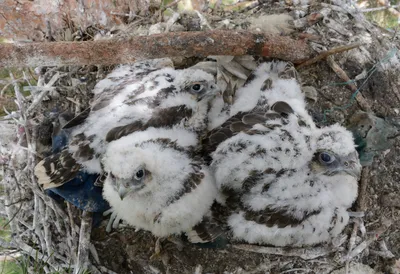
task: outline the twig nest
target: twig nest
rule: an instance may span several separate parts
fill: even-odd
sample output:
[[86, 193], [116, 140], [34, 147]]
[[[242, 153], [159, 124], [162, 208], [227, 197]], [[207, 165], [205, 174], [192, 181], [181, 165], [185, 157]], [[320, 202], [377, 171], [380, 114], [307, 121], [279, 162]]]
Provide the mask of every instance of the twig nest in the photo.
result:
[[250, 30], [265, 33], [279, 35], [286, 35], [291, 33], [295, 30], [293, 28], [294, 24], [293, 21], [293, 17], [288, 14], [273, 14], [271, 15], [262, 15], [256, 18], [252, 17], [247, 20], [250, 22]]
[[331, 272], [331, 274], [381, 274], [381, 272], [377, 272], [373, 269], [366, 265], [359, 263], [350, 264], [350, 265], [347, 272], [346, 269], [346, 267], [344, 267], [338, 270]]

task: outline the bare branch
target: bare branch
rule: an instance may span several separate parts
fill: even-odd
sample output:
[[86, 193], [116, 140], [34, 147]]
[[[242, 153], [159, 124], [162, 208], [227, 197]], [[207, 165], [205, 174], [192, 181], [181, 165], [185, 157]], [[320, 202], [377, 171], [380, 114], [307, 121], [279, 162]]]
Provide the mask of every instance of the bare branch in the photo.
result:
[[76, 42], [35, 43], [13, 44], [0, 44], [0, 66], [7, 67], [79, 65], [102, 65], [131, 63], [140, 60], [167, 57], [180, 56], [184, 57], [218, 55], [255, 55], [278, 58], [296, 63], [302, 62], [311, 58], [311, 50], [305, 40], [295, 40], [286, 36], [275, 36], [251, 33], [243, 31], [223, 30], [214, 30], [212, 31], [163, 33], [147, 36], [134, 37], [125, 41], [107, 40]]

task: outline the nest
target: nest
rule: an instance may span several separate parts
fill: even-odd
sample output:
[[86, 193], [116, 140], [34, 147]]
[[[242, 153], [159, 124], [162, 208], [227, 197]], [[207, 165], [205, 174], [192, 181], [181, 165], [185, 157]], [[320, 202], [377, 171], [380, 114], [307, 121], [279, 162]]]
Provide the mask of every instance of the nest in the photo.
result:
[[[37, 161], [50, 152], [52, 125], [53, 119], [49, 113], [55, 109], [80, 113], [88, 106], [94, 85], [107, 74], [111, 67], [88, 66], [82, 67], [44, 67], [36, 69], [37, 79], [25, 72], [20, 79], [12, 79], [17, 110], [6, 115], [1, 122], [0, 157], [3, 192], [0, 208], [0, 214], [7, 217], [13, 235], [11, 243], [0, 242], [9, 249], [18, 249], [31, 258], [29, 273], [38, 273], [34, 261], [42, 261], [43, 272], [77, 273], [84, 270], [96, 273], [199, 273], [353, 273], [348, 271], [363, 262], [380, 271], [396, 271], [396, 259], [400, 254], [400, 239], [390, 233], [395, 230], [391, 224], [400, 222], [398, 214], [391, 211], [396, 205], [385, 207], [375, 206], [386, 193], [399, 191], [400, 174], [395, 172], [395, 163], [400, 161], [400, 143], [396, 142], [395, 147], [385, 155], [379, 155], [372, 166], [364, 169], [358, 202], [354, 209], [362, 212], [354, 217], [355, 222], [349, 226], [341, 238], [328, 245], [300, 248], [281, 248], [234, 244], [224, 249], [208, 248], [185, 244], [183, 248], [166, 244], [162, 249], [169, 250], [158, 260], [150, 260], [156, 241], [149, 233], [126, 227], [108, 234], [104, 231], [106, 219], [98, 228], [92, 228], [92, 214], [87, 212], [82, 212], [68, 203], [57, 203], [45, 194], [38, 186], [33, 171]], [[317, 123], [345, 122], [346, 118], [356, 110], [366, 108], [382, 116], [396, 116], [400, 102], [399, 88], [396, 83], [400, 83], [400, 55], [396, 51], [393, 58], [380, 63], [396, 44], [393, 34], [384, 33], [369, 23], [353, 8], [342, 3], [330, 4], [322, 3], [316, 6], [286, 6], [258, 1], [237, 15], [229, 11], [218, 15], [206, 14], [181, 16], [178, 22], [186, 30], [198, 30], [207, 25], [211, 28], [246, 28], [254, 22], [245, 19], [273, 12], [277, 13], [289, 10], [294, 18], [295, 31], [285, 29], [281, 32], [302, 33], [317, 39], [310, 43], [317, 52], [340, 45], [345, 41], [366, 43], [361, 48], [339, 55], [327, 63], [323, 61], [306, 67], [299, 71], [304, 86], [312, 86], [319, 90], [318, 95], [312, 95], [317, 102], [310, 108]], [[170, 28], [177, 20], [170, 25], [161, 22], [151, 25], [155, 20], [144, 20], [136, 18], [130, 25], [92, 33], [90, 37], [106, 33], [106, 37], [123, 38], [127, 36], [148, 34], [149, 30]], [[332, 84], [353, 79], [378, 63], [380, 64], [374, 72], [363, 80], [363, 88], [353, 103], [345, 107], [356, 90], [350, 86]], [[199, 62], [199, 58], [173, 58], [176, 67], [187, 67]], [[303, 18], [314, 12], [324, 16], [317, 25], [311, 24]], [[29, 96], [23, 96], [17, 81], [26, 83]], [[385, 176], [386, 182], [383, 191], [376, 181], [379, 176]], [[84, 31], [80, 30], [78, 39], [88, 39]], [[344, 272], [332, 272], [342, 267]], [[263, 28], [257, 20], [256, 25]]]

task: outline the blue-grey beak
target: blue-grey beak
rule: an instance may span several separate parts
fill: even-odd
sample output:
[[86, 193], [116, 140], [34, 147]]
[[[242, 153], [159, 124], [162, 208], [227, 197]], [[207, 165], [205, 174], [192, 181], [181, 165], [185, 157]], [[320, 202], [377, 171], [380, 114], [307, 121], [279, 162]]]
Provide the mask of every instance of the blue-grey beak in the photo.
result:
[[120, 197], [121, 200], [123, 200], [127, 194], [128, 193], [128, 189], [122, 184], [121, 184], [118, 189], [118, 193]]
[[358, 179], [361, 177], [361, 170], [362, 168], [360, 164], [358, 164], [350, 163], [349, 168], [345, 169], [344, 171], [348, 174]]

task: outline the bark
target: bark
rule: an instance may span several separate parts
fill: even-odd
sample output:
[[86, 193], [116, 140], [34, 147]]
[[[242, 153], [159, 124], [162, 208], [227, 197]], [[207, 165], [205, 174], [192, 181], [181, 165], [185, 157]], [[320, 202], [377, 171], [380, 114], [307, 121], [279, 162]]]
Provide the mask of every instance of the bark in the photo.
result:
[[295, 63], [300, 63], [311, 57], [311, 50], [305, 40], [295, 40], [286, 36], [274, 36], [250, 33], [243, 31], [235, 31], [216, 30], [212, 31], [168, 33], [136, 37], [126, 41], [107, 40], [78, 42], [31, 43], [15, 44], [0, 44], [0, 66], [6, 67], [37, 66], [90, 65], [104, 65], [130, 63], [141, 60], [156, 58], [180, 56], [186, 57], [197, 56], [204, 57], [210, 55], [257, 55], [266, 57], [277, 58]]

